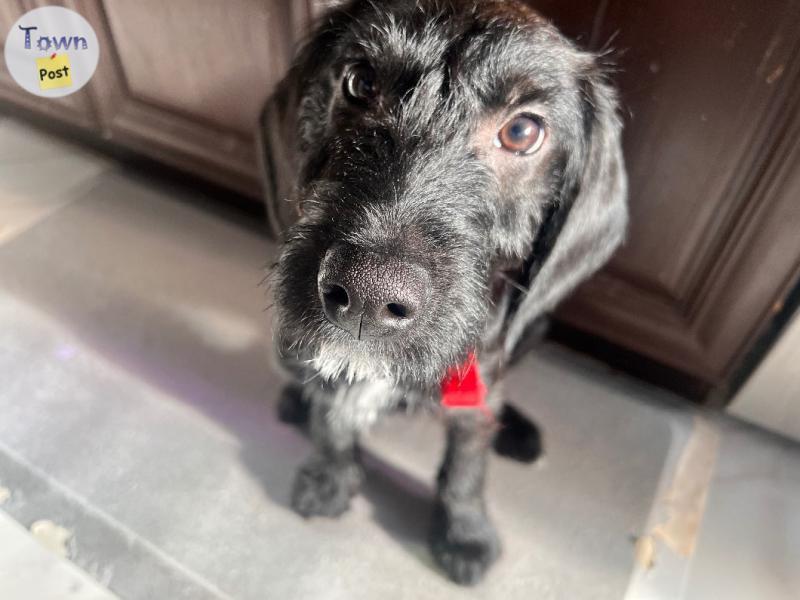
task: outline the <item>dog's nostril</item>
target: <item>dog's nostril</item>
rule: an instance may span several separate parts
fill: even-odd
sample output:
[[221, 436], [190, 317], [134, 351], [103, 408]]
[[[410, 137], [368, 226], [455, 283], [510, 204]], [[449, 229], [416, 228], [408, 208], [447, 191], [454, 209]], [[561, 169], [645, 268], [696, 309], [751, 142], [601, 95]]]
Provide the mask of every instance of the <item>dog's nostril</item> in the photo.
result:
[[390, 316], [399, 319], [405, 319], [410, 317], [412, 311], [405, 305], [397, 303], [390, 303], [385, 306]]
[[343, 307], [348, 307], [350, 300], [348, 294], [344, 287], [336, 284], [328, 284], [323, 291], [323, 294], [326, 300], [331, 303]]

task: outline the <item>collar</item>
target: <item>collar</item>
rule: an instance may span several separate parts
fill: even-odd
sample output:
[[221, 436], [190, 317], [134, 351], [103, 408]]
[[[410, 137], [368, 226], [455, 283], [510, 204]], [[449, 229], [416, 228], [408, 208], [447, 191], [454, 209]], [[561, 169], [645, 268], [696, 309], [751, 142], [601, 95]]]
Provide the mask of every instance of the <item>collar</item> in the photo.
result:
[[449, 409], [460, 408], [478, 408], [485, 411], [489, 409], [486, 404], [486, 387], [481, 377], [477, 360], [474, 352], [470, 352], [465, 361], [461, 364], [450, 369], [441, 384], [441, 402], [442, 406]]

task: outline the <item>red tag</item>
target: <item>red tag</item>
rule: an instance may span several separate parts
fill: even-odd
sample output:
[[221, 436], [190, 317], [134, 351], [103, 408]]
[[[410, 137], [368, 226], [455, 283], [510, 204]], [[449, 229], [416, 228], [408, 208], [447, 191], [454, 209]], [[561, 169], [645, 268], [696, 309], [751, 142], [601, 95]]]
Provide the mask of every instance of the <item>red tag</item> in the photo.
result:
[[441, 402], [444, 407], [451, 408], [485, 408], [486, 387], [481, 378], [477, 362], [474, 353], [470, 353], [465, 362], [460, 365], [449, 370], [441, 385], [442, 398]]

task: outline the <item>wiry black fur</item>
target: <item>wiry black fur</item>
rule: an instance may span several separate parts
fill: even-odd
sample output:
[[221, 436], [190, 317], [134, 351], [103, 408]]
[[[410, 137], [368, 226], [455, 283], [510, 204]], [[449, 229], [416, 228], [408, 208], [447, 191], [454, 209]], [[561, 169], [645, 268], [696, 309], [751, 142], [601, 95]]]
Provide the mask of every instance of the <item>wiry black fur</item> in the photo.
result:
[[[357, 434], [387, 410], [400, 404], [436, 406], [443, 374], [475, 350], [493, 409], [501, 407], [503, 367], [526, 325], [552, 307], [564, 295], [606, 261], [621, 240], [626, 222], [624, 169], [620, 149], [615, 95], [592, 56], [577, 49], [537, 14], [518, 2], [451, 0], [369, 2], [357, 0], [327, 15], [266, 107], [262, 121], [268, 204], [273, 225], [284, 241], [276, 271], [277, 351], [301, 382], [281, 405], [287, 419], [300, 420], [306, 415], [291, 411], [307, 406], [316, 452], [297, 476], [292, 502], [301, 515], [336, 515], [346, 509], [362, 478], [357, 465]], [[486, 513], [482, 493], [488, 451], [497, 423], [477, 411], [448, 411], [448, 449], [440, 474], [431, 547], [448, 576], [461, 583], [475, 583], [499, 553], [499, 542]], [[326, 319], [320, 303], [316, 281], [323, 257], [334, 244], [417, 265], [431, 276], [430, 298], [413, 326], [394, 338], [358, 339]], [[512, 156], [491, 144], [496, 128], [519, 112], [535, 112], [545, 120], [548, 136], [543, 149], [531, 156]], [[342, 76], [353, 63], [367, 63], [374, 69], [380, 94], [370, 105], [353, 104], [342, 95]]]

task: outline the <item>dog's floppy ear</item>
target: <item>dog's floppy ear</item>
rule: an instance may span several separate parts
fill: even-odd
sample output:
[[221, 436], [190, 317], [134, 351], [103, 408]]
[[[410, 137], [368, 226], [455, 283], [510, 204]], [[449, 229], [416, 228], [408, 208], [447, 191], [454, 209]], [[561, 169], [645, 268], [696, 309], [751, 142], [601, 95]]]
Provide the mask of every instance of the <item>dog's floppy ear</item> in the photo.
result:
[[299, 216], [295, 190], [299, 171], [305, 156], [324, 131], [328, 112], [327, 108], [332, 96], [331, 82], [325, 71], [329, 67], [324, 57], [329, 57], [344, 23], [350, 17], [344, 10], [331, 10], [322, 17], [311, 38], [302, 46], [292, 66], [268, 99], [260, 116], [257, 135], [258, 150], [260, 157], [263, 191], [271, 232], [277, 239]]
[[548, 208], [533, 245], [532, 254], [526, 262], [523, 286], [528, 290], [520, 294], [511, 308], [507, 325], [506, 351], [510, 354], [530, 323], [539, 316], [550, 310], [578, 284], [590, 276], [604, 264], [623, 240], [627, 223], [627, 181], [621, 145], [621, 122], [617, 112], [617, 95], [592, 59], [579, 81], [582, 99], [584, 142], [567, 158], [560, 192]]
[[297, 160], [297, 147], [295, 134], [297, 118], [297, 107], [300, 90], [299, 66], [295, 65], [277, 86], [268, 100], [260, 116], [257, 134], [257, 140], [260, 163], [263, 195], [271, 234], [278, 239], [283, 231], [297, 218], [296, 208], [293, 202]]

